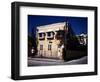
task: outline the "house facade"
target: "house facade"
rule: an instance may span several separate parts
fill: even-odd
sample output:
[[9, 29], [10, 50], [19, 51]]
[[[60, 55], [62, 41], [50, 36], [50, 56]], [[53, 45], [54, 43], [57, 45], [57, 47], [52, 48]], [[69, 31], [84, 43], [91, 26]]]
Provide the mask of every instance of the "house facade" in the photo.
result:
[[66, 22], [62, 22], [60, 23], [56, 23], [47, 25], [39, 26], [37, 28], [37, 33], [36, 31], [37, 35], [36, 33], [37, 39], [37, 49], [38, 51], [37, 56], [40, 57], [54, 58], [63, 59], [63, 54], [64, 52], [63, 51], [65, 47], [66, 41], [66, 35], [68, 30], [68, 26]]

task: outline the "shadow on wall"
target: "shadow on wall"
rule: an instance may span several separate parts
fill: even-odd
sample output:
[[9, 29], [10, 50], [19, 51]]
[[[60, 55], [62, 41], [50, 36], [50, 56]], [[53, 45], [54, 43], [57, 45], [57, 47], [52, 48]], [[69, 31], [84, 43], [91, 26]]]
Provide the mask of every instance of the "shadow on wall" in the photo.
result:
[[66, 62], [67, 61], [74, 59], [77, 59], [84, 56], [87, 56], [87, 45], [81, 45], [79, 42], [78, 37], [77, 39], [76, 35], [72, 29], [70, 24], [68, 24], [68, 32], [66, 36], [66, 42], [65, 47], [63, 51], [63, 58]]
[[30, 36], [28, 36], [28, 57], [35, 57], [33, 56], [37, 55], [37, 47], [36, 42], [36, 38], [34, 38]]

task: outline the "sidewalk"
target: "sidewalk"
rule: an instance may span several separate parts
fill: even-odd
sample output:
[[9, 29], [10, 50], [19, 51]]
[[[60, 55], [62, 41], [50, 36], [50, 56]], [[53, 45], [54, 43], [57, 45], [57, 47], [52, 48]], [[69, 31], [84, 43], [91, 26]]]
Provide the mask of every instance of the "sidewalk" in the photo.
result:
[[28, 60], [32, 60], [39, 61], [45, 61], [45, 62], [47, 61], [50, 62], [48, 61], [53, 62], [63, 62], [61, 61], [65, 62], [63, 60], [57, 59], [44, 58], [28, 58]]
[[41, 58], [28, 58], [28, 66], [43, 66], [56, 65], [70, 65], [83, 64], [87, 64], [87, 56], [84, 56], [84, 57], [77, 59], [69, 61], [66, 61], [66, 62], [63, 60], [55, 59]]

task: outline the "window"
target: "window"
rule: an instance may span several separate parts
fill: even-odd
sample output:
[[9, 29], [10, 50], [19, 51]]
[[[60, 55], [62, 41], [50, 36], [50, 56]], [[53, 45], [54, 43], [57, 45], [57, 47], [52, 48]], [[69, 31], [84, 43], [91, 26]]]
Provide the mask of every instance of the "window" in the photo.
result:
[[41, 33], [39, 33], [39, 37], [42, 37], [43, 34]]
[[53, 39], [54, 37], [54, 33], [52, 32], [47, 32], [47, 39]]
[[40, 50], [43, 50], [43, 45], [40, 45]]
[[48, 48], [48, 50], [51, 50], [51, 45], [49, 43]]
[[50, 37], [51, 36], [51, 32], [48, 32], [47, 35], [48, 36]]
[[40, 40], [44, 40], [45, 38], [45, 33], [39, 33], [39, 38]]

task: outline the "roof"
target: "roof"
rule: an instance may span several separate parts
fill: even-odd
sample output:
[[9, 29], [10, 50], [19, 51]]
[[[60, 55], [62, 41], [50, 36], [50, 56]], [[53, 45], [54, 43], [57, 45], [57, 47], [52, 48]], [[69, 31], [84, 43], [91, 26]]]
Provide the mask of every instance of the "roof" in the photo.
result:
[[39, 33], [40, 32], [46, 32], [53, 31], [64, 30], [64, 28], [66, 24], [66, 22], [61, 22], [59, 23], [55, 23], [46, 25], [40, 26], [37, 27]]

